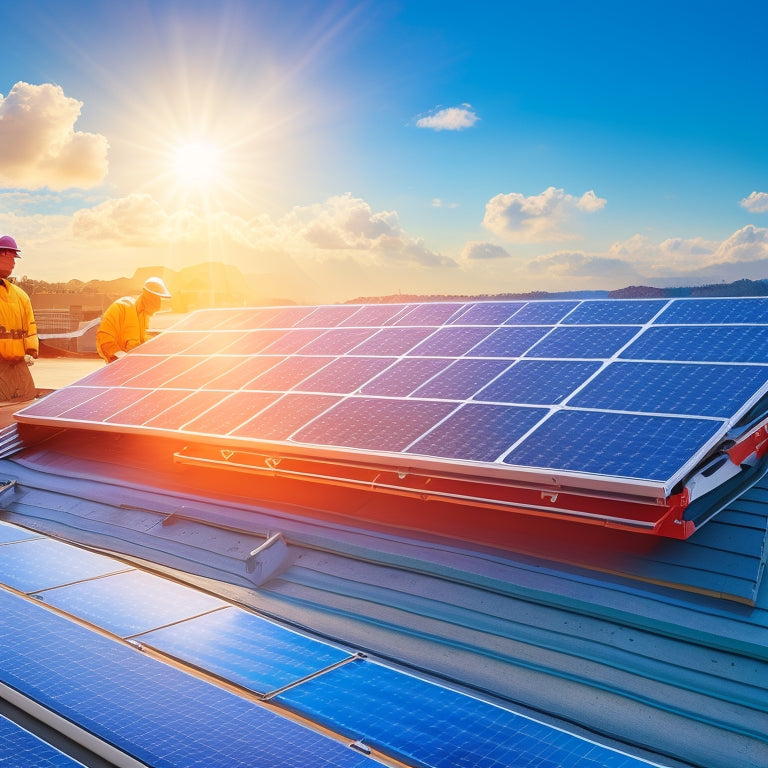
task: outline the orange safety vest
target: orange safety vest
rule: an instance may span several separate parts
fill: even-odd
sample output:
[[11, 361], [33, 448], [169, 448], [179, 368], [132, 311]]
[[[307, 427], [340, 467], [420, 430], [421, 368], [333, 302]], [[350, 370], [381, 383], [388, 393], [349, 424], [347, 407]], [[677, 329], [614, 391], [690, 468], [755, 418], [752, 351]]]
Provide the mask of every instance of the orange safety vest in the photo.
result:
[[26, 353], [37, 357], [39, 351], [39, 342], [36, 323], [29, 297], [23, 290], [8, 280], [0, 280], [0, 358], [10, 361], [18, 361], [23, 359]]
[[143, 305], [140, 300], [133, 297], [123, 297], [112, 303], [103, 314], [96, 336], [96, 345], [98, 353], [105, 361], [110, 362], [115, 358], [115, 353], [120, 350], [127, 352], [143, 343], [146, 339], [149, 317], [143, 310]]

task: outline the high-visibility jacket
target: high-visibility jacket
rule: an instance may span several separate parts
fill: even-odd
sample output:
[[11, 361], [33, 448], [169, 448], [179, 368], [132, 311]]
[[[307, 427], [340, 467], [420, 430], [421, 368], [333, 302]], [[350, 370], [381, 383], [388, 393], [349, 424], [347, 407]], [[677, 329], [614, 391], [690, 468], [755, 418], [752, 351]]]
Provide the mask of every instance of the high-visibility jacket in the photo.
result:
[[144, 305], [141, 296], [137, 299], [133, 297], [122, 297], [111, 304], [103, 314], [96, 336], [96, 345], [99, 355], [107, 362], [112, 362], [116, 357], [115, 353], [120, 350], [127, 352], [143, 343], [147, 337], [147, 331], [150, 315], [144, 311]]
[[0, 358], [11, 361], [21, 361], [27, 353], [37, 358], [39, 351], [39, 341], [37, 333], [37, 328], [30, 299], [24, 290], [7, 280], [0, 279]]

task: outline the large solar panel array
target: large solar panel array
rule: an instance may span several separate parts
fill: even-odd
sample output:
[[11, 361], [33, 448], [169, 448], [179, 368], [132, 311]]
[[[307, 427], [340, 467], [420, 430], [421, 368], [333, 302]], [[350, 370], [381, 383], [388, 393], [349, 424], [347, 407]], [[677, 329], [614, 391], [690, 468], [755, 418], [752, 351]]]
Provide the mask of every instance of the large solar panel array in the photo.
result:
[[118, 361], [18, 412], [21, 422], [180, 436], [194, 442], [456, 474], [505, 482], [533, 482], [606, 491], [622, 488], [645, 497], [663, 498], [724, 440], [728, 433], [768, 389], [768, 298], [710, 299], [587, 300], [304, 306], [200, 310]]

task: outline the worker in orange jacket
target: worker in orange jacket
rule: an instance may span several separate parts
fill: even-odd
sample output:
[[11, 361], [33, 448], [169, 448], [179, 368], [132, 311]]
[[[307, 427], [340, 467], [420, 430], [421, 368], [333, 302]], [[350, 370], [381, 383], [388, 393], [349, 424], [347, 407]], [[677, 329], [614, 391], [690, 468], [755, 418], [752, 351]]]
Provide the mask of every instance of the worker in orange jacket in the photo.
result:
[[108, 363], [113, 362], [132, 349], [146, 341], [149, 320], [160, 308], [163, 298], [172, 298], [162, 279], [158, 277], [151, 277], [144, 282], [141, 295], [137, 298], [131, 297], [122, 297], [111, 304], [103, 314], [96, 336], [96, 346], [98, 354]]
[[36, 388], [29, 368], [37, 357], [39, 352], [39, 343], [36, 324], [30, 300], [26, 292], [9, 280], [20, 251], [14, 238], [4, 234], [0, 239], [0, 401], [21, 401], [33, 399], [36, 395]]

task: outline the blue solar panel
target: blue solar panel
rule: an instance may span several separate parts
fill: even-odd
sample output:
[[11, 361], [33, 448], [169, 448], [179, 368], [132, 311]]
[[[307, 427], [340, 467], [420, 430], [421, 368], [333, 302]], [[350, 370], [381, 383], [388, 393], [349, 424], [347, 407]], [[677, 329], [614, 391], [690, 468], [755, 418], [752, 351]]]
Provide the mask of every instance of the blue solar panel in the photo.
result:
[[289, 439], [295, 431], [339, 402], [339, 398], [327, 395], [312, 394], [293, 395], [289, 394], [282, 397], [239, 427], [231, 432], [234, 436], [251, 437], [256, 439], [275, 440], [283, 441]]
[[550, 329], [546, 327], [501, 327], [494, 331], [484, 340], [472, 349], [471, 353], [472, 357], [486, 357], [515, 358], [521, 356], [541, 339]]
[[602, 371], [569, 401], [569, 406], [584, 408], [721, 417], [726, 418], [746, 405], [752, 397], [768, 383], [768, 367], [743, 365], [713, 365], [678, 363], [636, 363], [614, 362]]
[[4, 717], [0, 716], [0, 765], [6, 768], [83, 768], [83, 764], [66, 755], [19, 726]]
[[370, 382], [361, 388], [361, 394], [368, 395], [399, 397], [406, 397], [423, 384], [450, 365], [450, 359], [434, 358], [406, 358], [398, 361]]
[[216, 765], [231, 768], [305, 768], [309, 766], [356, 768], [373, 764], [370, 759], [331, 739], [280, 716], [255, 703], [163, 663], [121, 643], [102, 636], [11, 593], [0, 591], [0, 611], [5, 619], [0, 625], [0, 681], [153, 768], [209, 768]]
[[766, 328], [758, 326], [661, 326], [650, 328], [639, 338], [620, 354], [621, 359], [636, 360], [690, 361], [709, 362], [749, 362], [764, 363], [768, 362], [768, 333]]
[[656, 321], [661, 324], [768, 324], [768, 298], [731, 298], [729, 299], [695, 299], [673, 302]]
[[697, 449], [718, 433], [720, 422], [712, 420], [624, 414], [618, 413], [563, 410], [555, 413], [517, 446], [504, 460], [509, 464], [564, 471], [618, 476], [637, 479], [662, 481], [674, 476]]
[[546, 301], [542, 302], [530, 302], [513, 315], [506, 323], [510, 325], [541, 325], [557, 323], [564, 319], [579, 303], [575, 301]]
[[64, 543], [46, 538], [35, 538], [3, 545], [2, 552], [3, 567], [0, 576], [4, 584], [21, 592], [31, 593], [70, 582], [97, 577], [126, 570], [126, 567], [107, 557], [93, 553], [77, 550]]
[[403, 355], [426, 338], [431, 333], [433, 329], [420, 327], [422, 328], [384, 328], [379, 330], [371, 337], [354, 348], [351, 353], [355, 355], [380, 355], [384, 356]]
[[345, 328], [329, 330], [300, 349], [302, 354], [336, 355], [343, 354], [364, 341], [374, 333], [372, 329]]
[[138, 570], [131, 570], [125, 572], [48, 589], [38, 596], [41, 601], [58, 608], [73, 616], [105, 629], [121, 637], [130, 637], [166, 624], [179, 622], [209, 611], [220, 609], [227, 604], [217, 598], [170, 581]]
[[423, 342], [408, 352], [408, 356], [421, 356], [454, 357], [467, 353], [486, 338], [491, 330], [485, 327], [473, 327], [449, 326], [438, 330]]
[[649, 322], [668, 304], [667, 300], [623, 300], [619, 301], [603, 300], [584, 301], [575, 308], [563, 320], [564, 324], [602, 325], [607, 324], [630, 325], [645, 324]]
[[636, 327], [614, 325], [616, 326], [561, 326], [556, 328], [525, 353], [527, 357], [562, 359], [603, 359], [612, 357], [636, 335], [640, 329]]
[[463, 400], [468, 399], [509, 367], [509, 361], [489, 359], [462, 359], [454, 362], [413, 392], [415, 397], [450, 399]]
[[352, 657], [345, 651], [284, 628], [255, 615], [234, 607], [230, 607], [182, 623], [148, 632], [138, 638], [141, 642], [184, 662], [209, 671], [256, 693], [266, 694], [315, 674]]
[[408, 453], [485, 462], [494, 462], [549, 412], [545, 409], [481, 404], [466, 404], [408, 448]]
[[352, 393], [378, 374], [393, 364], [393, 360], [388, 358], [345, 357], [337, 359], [296, 385], [295, 390], [345, 394]]
[[513, 365], [487, 386], [478, 392], [474, 399], [491, 402], [502, 402], [522, 404], [559, 404], [567, 398], [601, 367], [601, 363], [588, 361], [521, 360]]
[[397, 400], [388, 402], [387, 407], [382, 407], [382, 401], [374, 398], [361, 398], [343, 401], [323, 415], [317, 417], [313, 422], [293, 436], [296, 441], [311, 443], [330, 443], [340, 446], [396, 452], [401, 451], [444, 418], [456, 407], [452, 403], [438, 402]]
[[470, 305], [467, 310], [463, 312], [452, 320], [453, 323], [464, 325], [484, 325], [497, 326], [509, 320], [518, 310], [524, 306], [524, 302], [484, 302]]
[[[615, 480], [650, 476], [646, 463], [657, 461], [653, 445], [676, 443], [674, 467], [686, 449], [685, 469], [690, 475], [768, 389], [767, 299], [638, 300], [443, 302], [408, 305], [341, 305], [220, 310], [196, 313], [119, 361], [17, 412], [19, 422], [177, 433], [199, 442], [227, 438], [236, 450], [248, 443], [283, 451], [286, 443], [313, 459], [351, 450], [355, 461], [395, 464], [406, 450], [414, 467], [432, 472], [447, 458], [446, 471], [494, 481], [505, 471], [514, 483], [531, 468], [553, 471], [551, 459], [541, 468], [522, 450], [532, 435], [507, 458], [479, 459], [493, 455], [501, 440], [484, 419], [489, 412], [516, 423], [509, 409], [469, 408], [449, 420], [460, 436], [468, 433], [466, 419], [475, 414], [486, 439], [450, 438], [441, 423], [467, 401], [492, 405], [544, 407], [556, 412], [562, 406], [595, 412], [584, 424], [589, 429], [613, 428], [615, 421], [601, 417], [600, 412], [655, 417], [634, 422], [634, 427], [651, 431], [633, 444], [640, 454], [635, 462], [604, 463], [600, 491]], [[678, 421], [658, 420], [660, 415], [714, 418], [712, 428], [694, 430], [706, 442], [677, 441]], [[576, 446], [583, 438], [579, 418], [557, 416], [532, 427], [548, 440], [547, 425], [556, 422], [577, 432], [558, 435], [557, 445]], [[659, 491], [669, 494], [674, 484], [671, 476], [658, 487], [648, 480], [641, 494], [657, 499]], [[595, 485], [596, 465], [575, 463], [586, 468], [578, 489]], [[700, 366], [697, 376], [679, 365]], [[594, 439], [611, 445], [611, 434]], [[462, 470], [461, 460], [474, 465]]]
[[0, 544], [8, 543], [12, 542], [29, 540], [30, 539], [41, 538], [41, 535], [8, 524], [0, 522]]
[[516, 766], [535, 768], [639, 768], [649, 763], [457, 692], [370, 662], [352, 662], [282, 693], [275, 699], [292, 710], [316, 720], [352, 739], [358, 739], [408, 764], [438, 768], [509, 768]]

